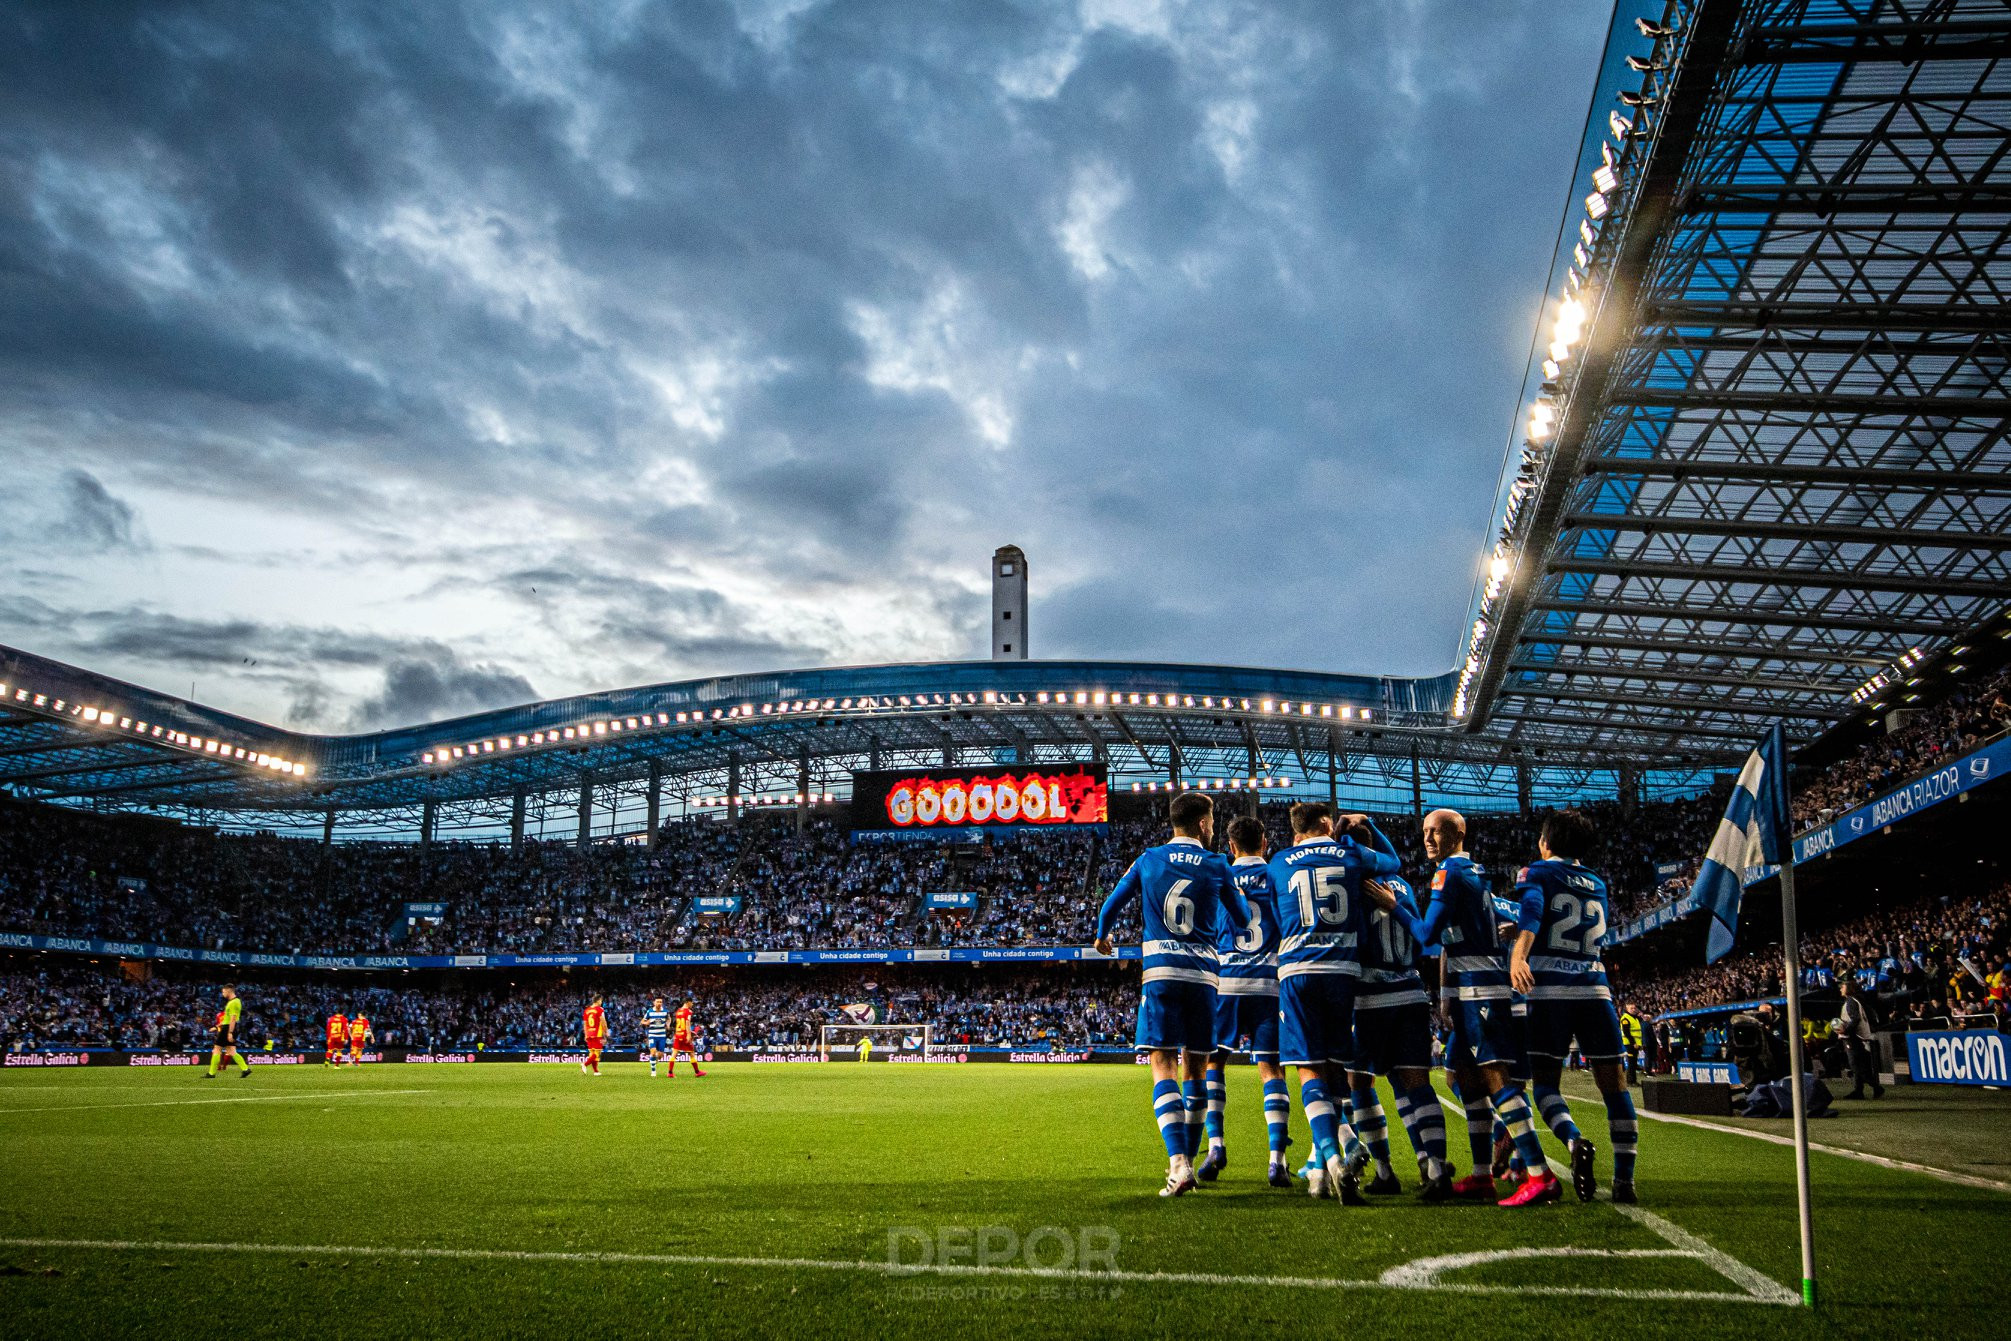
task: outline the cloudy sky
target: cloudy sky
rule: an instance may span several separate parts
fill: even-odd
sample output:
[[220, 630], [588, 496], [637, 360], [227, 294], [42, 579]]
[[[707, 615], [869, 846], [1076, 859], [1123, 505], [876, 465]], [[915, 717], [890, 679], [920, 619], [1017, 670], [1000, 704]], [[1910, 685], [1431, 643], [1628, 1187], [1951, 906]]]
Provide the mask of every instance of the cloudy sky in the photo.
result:
[[739, 0], [337, 4], [315, 5], [15, 4], [0, 15], [0, 600], [0, 641], [300, 728], [394, 725], [537, 697], [725, 671], [985, 655], [989, 552], [1010, 541], [1030, 552], [1034, 653], [1430, 674], [1452, 663], [1610, 9], [1609, 0]]

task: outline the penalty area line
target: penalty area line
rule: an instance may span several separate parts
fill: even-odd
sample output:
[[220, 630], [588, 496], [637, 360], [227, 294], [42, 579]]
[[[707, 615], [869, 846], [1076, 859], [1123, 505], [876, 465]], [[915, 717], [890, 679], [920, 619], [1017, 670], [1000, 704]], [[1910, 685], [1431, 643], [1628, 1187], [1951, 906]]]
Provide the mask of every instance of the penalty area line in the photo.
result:
[[339, 1099], [428, 1093], [427, 1089], [395, 1089], [363, 1091], [315, 1092], [292, 1094], [144, 1101], [97, 1104], [84, 1104], [18, 1108], [0, 1108], [0, 1117], [18, 1114], [34, 1114], [160, 1106], [180, 1106]]
[[[1405, 1278], [1402, 1266], [1378, 1280], [1168, 1271], [1098, 1270], [951, 1264], [906, 1264], [865, 1259], [845, 1260], [616, 1252], [541, 1250], [40, 1238], [0, 1238], [0, 1248], [137, 1252], [242, 1254], [524, 1263], [665, 1266], [852, 1272], [894, 1278], [939, 1277], [1142, 1284], [1185, 1284], [1326, 1290], [1389, 1290], [1398, 1292], [1567, 1297], [1753, 1304], [1774, 1302], [1751, 1295], [1714, 1291], [1462, 1283], [1439, 1280], [1435, 1272], [1458, 1264], [1442, 1259], [1426, 1259], [1441, 1264]], [[1692, 1256], [1688, 1250], [1666, 1253], [1615, 1253], [1611, 1256]], [[1603, 1256], [1598, 1250], [1577, 1250], [1570, 1255]]]

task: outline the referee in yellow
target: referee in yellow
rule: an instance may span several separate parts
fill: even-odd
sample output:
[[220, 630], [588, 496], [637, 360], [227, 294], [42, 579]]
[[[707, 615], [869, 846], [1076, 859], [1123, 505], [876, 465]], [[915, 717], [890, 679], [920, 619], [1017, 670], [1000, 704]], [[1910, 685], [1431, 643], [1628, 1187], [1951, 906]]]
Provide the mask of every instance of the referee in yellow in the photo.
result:
[[248, 1078], [250, 1071], [248, 1060], [238, 1051], [237, 1042], [243, 1006], [234, 986], [226, 984], [220, 989], [224, 1003], [215, 1020], [212, 1054], [207, 1070], [207, 1078], [215, 1078], [223, 1061], [227, 1058], [239, 1067], [241, 1077]]

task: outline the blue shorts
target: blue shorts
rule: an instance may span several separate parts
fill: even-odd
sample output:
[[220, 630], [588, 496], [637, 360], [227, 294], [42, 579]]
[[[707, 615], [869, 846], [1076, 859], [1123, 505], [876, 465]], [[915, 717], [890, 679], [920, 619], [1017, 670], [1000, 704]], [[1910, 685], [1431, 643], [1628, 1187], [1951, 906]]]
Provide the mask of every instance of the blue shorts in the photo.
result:
[[1351, 1064], [1354, 1051], [1354, 1004], [1358, 979], [1349, 975], [1327, 973], [1298, 974], [1280, 980], [1278, 1041], [1281, 1061], [1284, 1065], [1316, 1066], [1333, 1063], [1345, 1066]]
[[1162, 980], [1143, 984], [1137, 1018], [1135, 1047], [1151, 1050], [1177, 1050], [1207, 1053], [1214, 1052], [1215, 988], [1207, 983]]
[[1452, 1027], [1446, 1051], [1447, 1067], [1505, 1065], [1513, 1074], [1526, 1068], [1519, 1028], [1510, 1000], [1505, 997], [1483, 1000], [1452, 1000], [1446, 1004]]
[[668, 1049], [667, 1035], [653, 1034], [647, 1036], [645, 1042], [645, 1051], [663, 1051]]
[[1432, 1059], [1432, 1043], [1430, 1007], [1422, 1001], [1363, 1010], [1358, 1000], [1354, 1016], [1355, 1052], [1353, 1068], [1362, 1072], [1386, 1076], [1399, 1069], [1429, 1070]]
[[1218, 1051], [1247, 1053], [1254, 1061], [1277, 1062], [1279, 1054], [1279, 997], [1268, 994], [1224, 994], [1217, 992], [1215, 1014], [1215, 1040]]
[[1527, 1045], [1531, 1057], [1561, 1062], [1568, 1056], [1574, 1036], [1581, 1056], [1588, 1062], [1618, 1062], [1624, 1056], [1617, 1011], [1611, 999], [1585, 999], [1551, 1000], [1535, 999], [1528, 1002]]

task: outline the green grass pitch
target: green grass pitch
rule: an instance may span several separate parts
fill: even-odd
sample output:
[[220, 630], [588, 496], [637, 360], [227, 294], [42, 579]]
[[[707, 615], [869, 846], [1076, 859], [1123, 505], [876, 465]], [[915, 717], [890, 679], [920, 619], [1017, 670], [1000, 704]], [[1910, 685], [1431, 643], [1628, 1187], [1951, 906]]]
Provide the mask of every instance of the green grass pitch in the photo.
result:
[[[705, 1079], [654, 1080], [627, 1063], [595, 1081], [569, 1066], [378, 1066], [357, 1071], [263, 1068], [246, 1081], [174, 1071], [0, 1074], [0, 1336], [35, 1336], [818, 1335], [1047, 1336], [1389, 1334], [1408, 1328], [1553, 1336], [1986, 1336], [2000, 1324], [2008, 1195], [1821, 1153], [1815, 1157], [1821, 1311], [1770, 1303], [1798, 1284], [1790, 1151], [1721, 1132], [1644, 1120], [1640, 1218], [1604, 1201], [1515, 1212], [1394, 1200], [1356, 1209], [1267, 1188], [1255, 1072], [1231, 1070], [1230, 1168], [1218, 1185], [1171, 1202], [1155, 1196], [1162, 1168], [1143, 1069], [1123, 1066], [715, 1066]], [[1922, 1129], [1944, 1165], [1999, 1178], [2008, 1130], [2003, 1095], [1896, 1096], [1872, 1124], [1823, 1123], [1816, 1139], [1905, 1155]], [[889, 1241], [912, 1264], [923, 1239], [1000, 1254], [1018, 1240], [1046, 1267], [1086, 1248], [1099, 1259], [1089, 1274], [1031, 1274], [1023, 1250], [991, 1271], [892, 1272]], [[1580, 1121], [1605, 1151], [1604, 1113], [1580, 1102]]]

